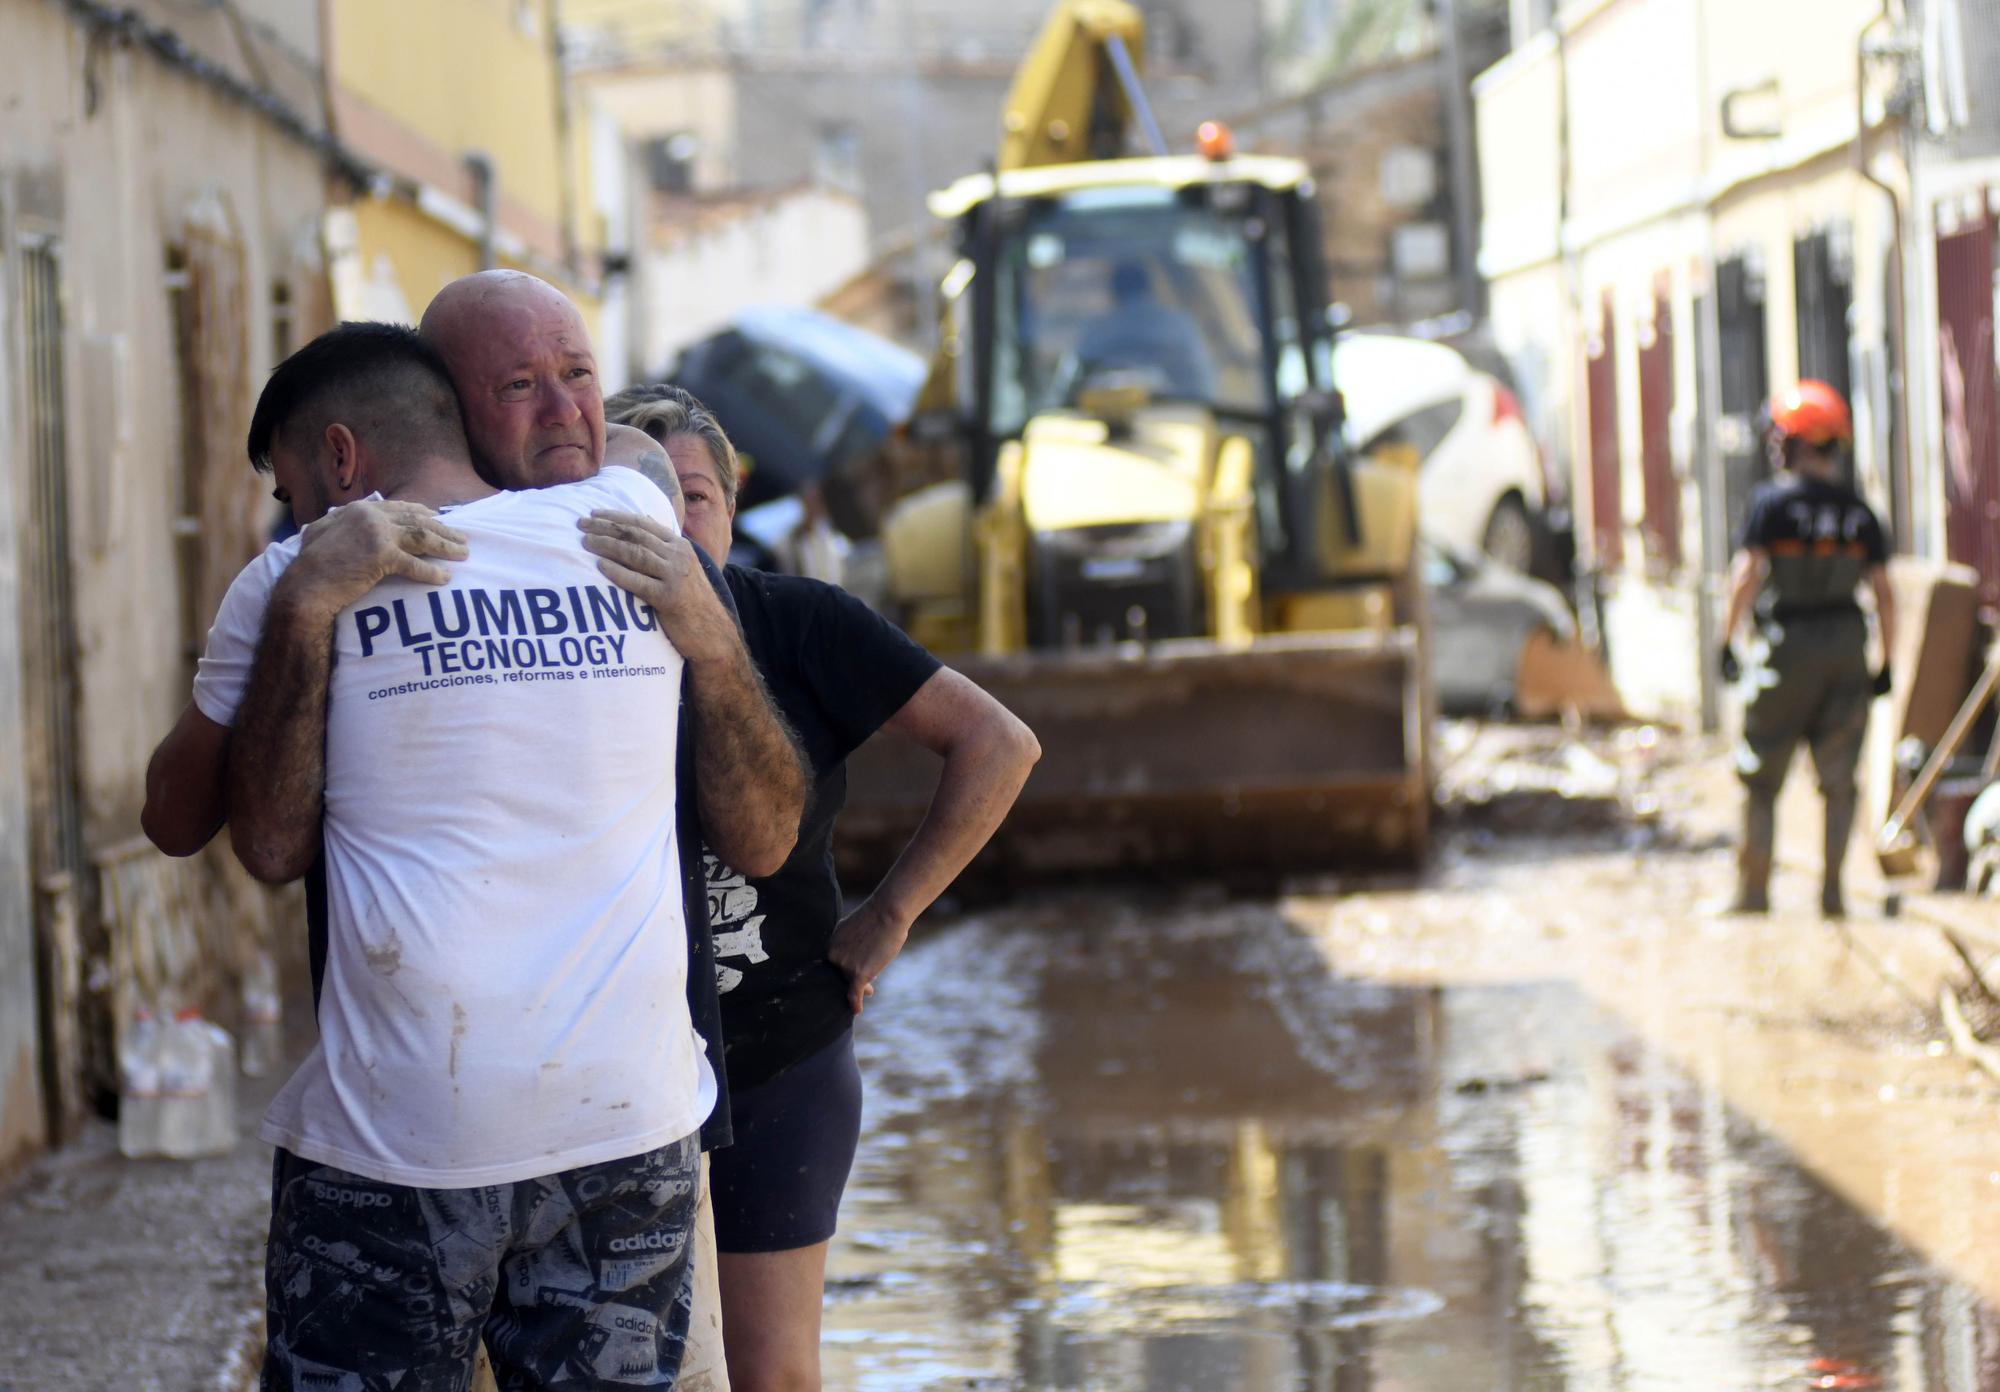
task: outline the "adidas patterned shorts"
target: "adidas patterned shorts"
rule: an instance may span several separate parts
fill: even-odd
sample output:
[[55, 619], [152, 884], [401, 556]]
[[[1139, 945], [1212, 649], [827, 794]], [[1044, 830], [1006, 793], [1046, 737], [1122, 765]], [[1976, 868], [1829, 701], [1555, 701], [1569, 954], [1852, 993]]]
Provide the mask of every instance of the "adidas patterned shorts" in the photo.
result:
[[691, 1136], [646, 1154], [507, 1185], [434, 1191], [382, 1183], [277, 1151], [266, 1272], [268, 1336], [262, 1386], [268, 1392], [464, 1392], [483, 1337], [501, 1391], [672, 1388], [679, 1372], [692, 1302], [691, 1242], [701, 1179], [698, 1139]]

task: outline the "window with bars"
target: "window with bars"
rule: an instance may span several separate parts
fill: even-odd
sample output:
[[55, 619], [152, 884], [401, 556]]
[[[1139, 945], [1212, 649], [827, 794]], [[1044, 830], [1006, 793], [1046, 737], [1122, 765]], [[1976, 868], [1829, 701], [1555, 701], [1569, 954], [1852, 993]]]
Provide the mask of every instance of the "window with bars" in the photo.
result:
[[1853, 274], [1851, 236], [1842, 229], [1826, 229], [1796, 240], [1794, 247], [1795, 302], [1800, 367], [1799, 376], [1829, 383], [1846, 399], [1852, 399], [1851, 320]]

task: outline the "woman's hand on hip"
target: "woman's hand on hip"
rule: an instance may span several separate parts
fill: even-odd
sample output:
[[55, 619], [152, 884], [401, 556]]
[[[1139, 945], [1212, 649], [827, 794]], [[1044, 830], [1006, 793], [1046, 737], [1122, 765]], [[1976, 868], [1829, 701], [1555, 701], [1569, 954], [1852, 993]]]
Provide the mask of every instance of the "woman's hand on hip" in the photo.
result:
[[866, 998], [874, 993], [874, 982], [900, 952], [909, 933], [910, 923], [871, 897], [846, 916], [833, 932], [827, 958], [847, 976], [849, 1005], [856, 1016], [861, 1015]]

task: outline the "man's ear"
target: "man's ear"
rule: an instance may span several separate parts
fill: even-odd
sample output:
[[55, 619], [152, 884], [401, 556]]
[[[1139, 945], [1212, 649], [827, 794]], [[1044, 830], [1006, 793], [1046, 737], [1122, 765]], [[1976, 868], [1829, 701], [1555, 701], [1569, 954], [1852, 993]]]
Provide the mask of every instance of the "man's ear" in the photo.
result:
[[344, 497], [355, 493], [361, 481], [362, 467], [358, 442], [350, 429], [343, 424], [333, 423], [326, 427], [325, 440], [331, 462], [333, 478], [338, 494]]

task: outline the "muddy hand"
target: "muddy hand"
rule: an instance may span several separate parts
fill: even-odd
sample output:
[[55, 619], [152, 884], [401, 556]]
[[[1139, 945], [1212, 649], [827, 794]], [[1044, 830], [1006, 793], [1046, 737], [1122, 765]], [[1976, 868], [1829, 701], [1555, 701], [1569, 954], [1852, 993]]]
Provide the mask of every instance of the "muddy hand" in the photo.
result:
[[450, 573], [438, 560], [464, 560], [468, 552], [464, 535], [444, 525], [434, 511], [417, 503], [366, 499], [336, 508], [303, 529], [299, 556], [286, 578], [294, 590], [304, 588], [317, 603], [336, 611], [359, 600], [384, 579], [399, 577], [425, 584], [444, 585]]
[[734, 624], [717, 599], [691, 544], [651, 518], [623, 512], [599, 511], [579, 520], [585, 549], [599, 558], [599, 570], [622, 588], [649, 604], [658, 614], [664, 633], [688, 661], [698, 663], [728, 656], [740, 642]]
[[872, 897], [842, 920], [832, 936], [827, 958], [848, 977], [848, 998], [851, 1010], [858, 1016], [862, 1013], [865, 1001], [874, 991], [874, 982], [900, 952], [908, 936], [909, 925], [885, 909], [878, 908]]

